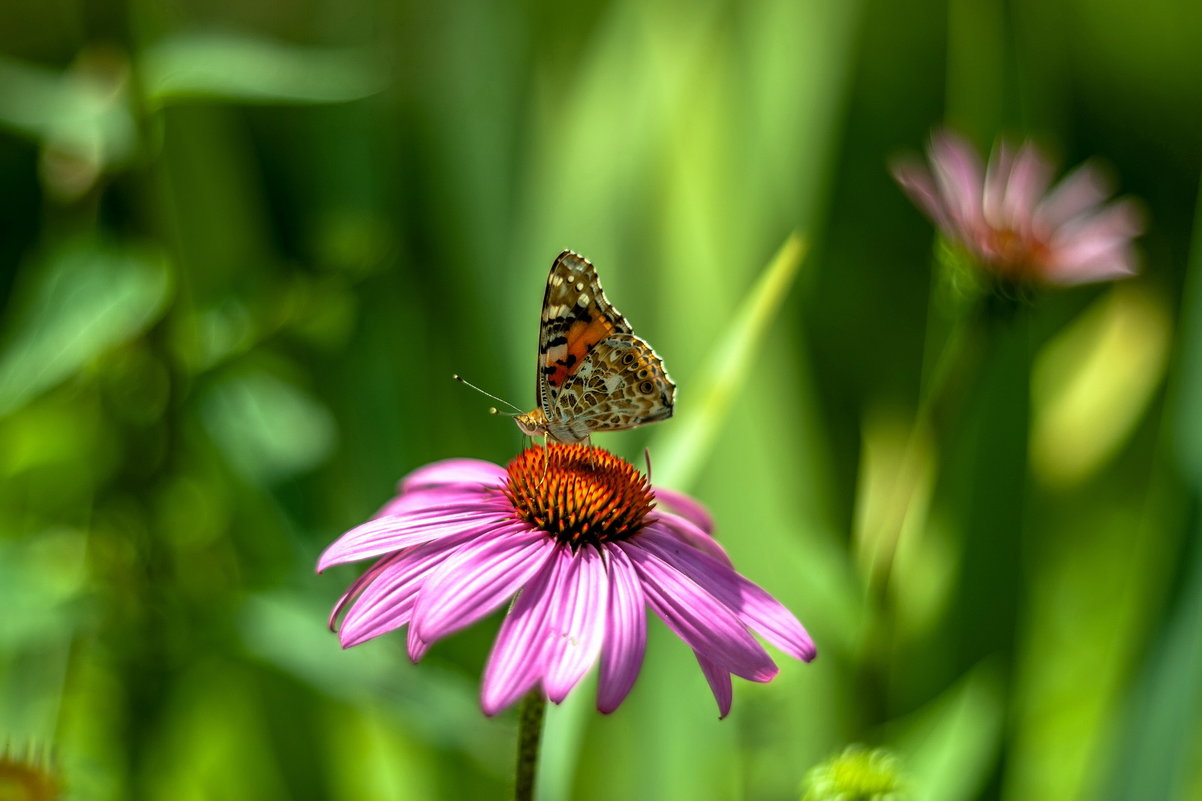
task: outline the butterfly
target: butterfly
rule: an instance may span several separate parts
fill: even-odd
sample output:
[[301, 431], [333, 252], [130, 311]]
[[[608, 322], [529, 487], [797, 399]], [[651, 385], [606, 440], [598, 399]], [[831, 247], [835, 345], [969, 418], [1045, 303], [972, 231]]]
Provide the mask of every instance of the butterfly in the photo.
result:
[[523, 433], [566, 444], [589, 443], [592, 432], [625, 430], [669, 418], [673, 414], [675, 386], [657, 354], [645, 341], [634, 334], [629, 323], [605, 297], [594, 267], [587, 259], [567, 249], [554, 260], [547, 281], [541, 316], [537, 367], [536, 408], [514, 418]]

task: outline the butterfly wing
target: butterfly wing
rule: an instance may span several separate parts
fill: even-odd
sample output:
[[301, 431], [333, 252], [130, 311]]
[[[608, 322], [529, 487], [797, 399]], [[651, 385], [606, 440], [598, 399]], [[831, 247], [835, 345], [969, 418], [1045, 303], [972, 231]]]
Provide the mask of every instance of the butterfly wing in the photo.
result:
[[619, 333], [607, 337], [592, 348], [581, 365], [564, 383], [557, 395], [555, 405], [546, 413], [550, 429], [558, 429], [564, 436], [555, 437], [566, 441], [586, 439], [591, 432], [625, 430], [669, 418], [673, 414], [675, 386], [663, 366], [661, 359], [645, 341], [631, 333]]
[[579, 369], [599, 343], [616, 334], [631, 334], [631, 328], [625, 319], [605, 297], [593, 266], [588, 260], [569, 250], [565, 250], [554, 261], [549, 274], [543, 303], [540, 328], [536, 396], [540, 407], [549, 420], [560, 403], [560, 395], [566, 383]]

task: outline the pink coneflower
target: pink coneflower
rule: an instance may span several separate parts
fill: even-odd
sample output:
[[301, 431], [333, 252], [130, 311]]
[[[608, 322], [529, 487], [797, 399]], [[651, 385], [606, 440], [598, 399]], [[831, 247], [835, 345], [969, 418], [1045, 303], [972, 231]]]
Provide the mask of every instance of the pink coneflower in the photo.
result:
[[1142, 218], [1132, 200], [1104, 203], [1112, 191], [1100, 170], [1086, 163], [1051, 188], [1052, 166], [1029, 141], [1016, 151], [1003, 142], [996, 147], [985, 169], [973, 147], [952, 132], [935, 133], [928, 151], [930, 168], [912, 160], [894, 164], [893, 175], [914, 202], [932, 219], [950, 241], [966, 249], [984, 269], [1007, 281], [1068, 285], [1113, 279], [1134, 273], [1135, 257], [1130, 240], [1142, 232]]
[[[408, 654], [416, 663], [434, 641], [475, 622], [517, 596], [501, 626], [484, 674], [481, 700], [484, 713], [494, 715], [535, 687], [558, 704], [600, 657], [597, 708], [603, 712], [616, 710], [635, 682], [644, 656], [647, 605], [694, 651], [724, 717], [732, 701], [731, 675], [767, 683], [779, 670], [751, 631], [790, 655], [809, 662], [817, 653], [799, 621], [769, 594], [737, 573], [709, 532], [711, 522], [701, 505], [679, 493], [655, 489], [629, 464], [596, 447], [552, 445], [525, 449], [506, 468], [471, 459], [441, 461], [415, 471], [401, 482], [399, 494], [372, 520], [344, 534], [320, 557], [318, 568], [369, 558], [379, 558], [344, 594], [331, 614], [331, 627], [349, 605], [338, 632], [344, 648], [408, 625]], [[656, 506], [656, 500], [675, 508], [675, 514]]]

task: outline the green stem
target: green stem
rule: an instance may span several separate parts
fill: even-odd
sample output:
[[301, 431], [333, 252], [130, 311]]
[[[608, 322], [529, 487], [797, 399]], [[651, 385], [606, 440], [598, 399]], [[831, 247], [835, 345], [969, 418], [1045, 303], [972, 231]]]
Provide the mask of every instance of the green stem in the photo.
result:
[[888, 710], [889, 657], [892, 652], [895, 615], [890, 594], [896, 560], [918, 486], [911, 477], [918, 473], [929, 458], [925, 442], [934, 436], [935, 420], [962, 383], [965, 363], [972, 355], [972, 306], [954, 308], [950, 317], [941, 316], [939, 294], [949, 287], [934, 285], [924, 344], [924, 367], [917, 405], [887, 505], [889, 516], [874, 536], [866, 580], [866, 597], [871, 613], [863, 634], [862, 676], [857, 681], [864, 693], [867, 722], [874, 726]]
[[546, 700], [540, 689], [535, 689], [527, 694], [522, 700], [519, 712], [519, 730], [516, 768], [515, 801], [533, 801], [541, 736]]
[[[920, 448], [919, 443], [931, 434], [935, 410], [944, 400], [944, 392], [966, 354], [967, 320], [965, 315], [960, 315], [953, 323], [950, 329], [943, 333], [944, 340], [932, 365], [928, 367], [898, 473], [898, 478], [894, 490], [894, 499], [889, 508], [897, 510], [896, 518], [880, 545], [881, 551], [874, 560], [868, 579], [869, 595], [876, 604], [887, 604], [887, 593], [899, 544], [913, 498], [905, 477], [918, 469]], [[928, 340], [935, 335], [931, 326], [928, 331]]]

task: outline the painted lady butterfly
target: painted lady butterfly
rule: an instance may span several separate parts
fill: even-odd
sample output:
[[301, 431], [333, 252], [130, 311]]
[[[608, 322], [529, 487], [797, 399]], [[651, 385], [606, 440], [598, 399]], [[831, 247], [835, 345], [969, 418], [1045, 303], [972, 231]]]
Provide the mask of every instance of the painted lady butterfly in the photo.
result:
[[556, 258], [549, 273], [542, 309], [539, 342], [536, 409], [515, 418], [519, 428], [529, 437], [541, 436], [564, 444], [587, 443], [592, 432], [624, 430], [669, 418], [673, 412], [675, 387], [656, 353], [645, 341], [635, 335], [626, 319], [606, 299], [592, 263], [567, 249]]

